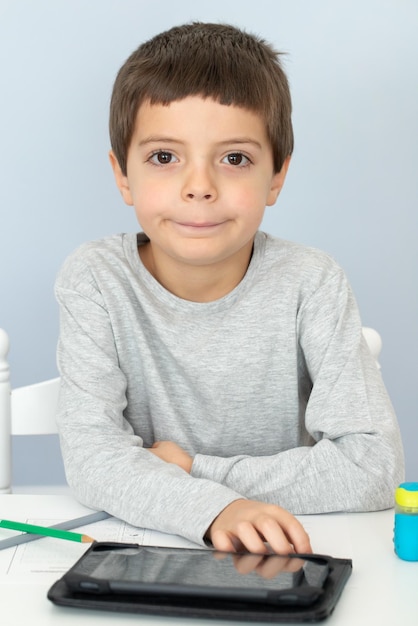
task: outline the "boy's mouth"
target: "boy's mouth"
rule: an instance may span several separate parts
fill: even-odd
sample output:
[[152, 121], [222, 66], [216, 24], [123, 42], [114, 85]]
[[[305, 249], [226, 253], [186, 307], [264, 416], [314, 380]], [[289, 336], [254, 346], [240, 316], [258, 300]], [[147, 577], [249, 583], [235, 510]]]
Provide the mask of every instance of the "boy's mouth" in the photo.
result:
[[185, 222], [179, 221], [175, 221], [174, 224], [177, 228], [184, 231], [195, 232], [201, 232], [213, 230], [220, 227], [227, 221], [225, 220], [217, 222], [208, 221], [204, 222], [184, 221]]
[[196, 228], [208, 228], [220, 225], [222, 223], [220, 222], [176, 222], [181, 226]]

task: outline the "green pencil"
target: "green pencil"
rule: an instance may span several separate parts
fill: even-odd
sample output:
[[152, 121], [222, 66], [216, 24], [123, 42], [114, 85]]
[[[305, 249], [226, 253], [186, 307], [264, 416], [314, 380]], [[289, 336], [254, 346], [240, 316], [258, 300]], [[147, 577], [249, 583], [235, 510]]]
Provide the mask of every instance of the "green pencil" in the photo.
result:
[[7, 520], [0, 520], [0, 527], [38, 535], [46, 536], [83, 543], [91, 543], [95, 541], [93, 538], [86, 535], [64, 530], [48, 527], [46, 527]]

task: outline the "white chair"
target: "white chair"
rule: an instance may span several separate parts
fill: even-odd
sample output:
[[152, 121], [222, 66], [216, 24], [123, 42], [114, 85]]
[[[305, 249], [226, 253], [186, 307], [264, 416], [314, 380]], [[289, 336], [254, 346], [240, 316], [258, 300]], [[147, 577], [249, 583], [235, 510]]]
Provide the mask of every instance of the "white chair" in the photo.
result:
[[55, 420], [59, 389], [60, 378], [56, 378], [38, 383], [14, 389], [11, 394], [9, 371], [7, 356], [9, 348], [9, 339], [4, 330], [0, 329], [0, 493], [11, 493], [11, 468], [12, 464], [11, 451], [11, 435], [44, 435], [57, 433], [57, 428]]
[[375, 360], [377, 368], [380, 370], [381, 368], [379, 360], [380, 355], [382, 348], [382, 340], [380, 334], [374, 329], [370, 327], [362, 327], [363, 335], [369, 348], [371, 353]]
[[[11, 493], [11, 468], [12, 464], [11, 451], [11, 435], [41, 435], [58, 433], [55, 421], [60, 379], [56, 378], [39, 383], [33, 384], [15, 389], [11, 392], [8, 360], [9, 340], [5, 331], [0, 328], [0, 493]], [[376, 361], [376, 366], [381, 368], [378, 361], [382, 346], [382, 341], [378, 332], [371, 328], [363, 327], [363, 334]]]

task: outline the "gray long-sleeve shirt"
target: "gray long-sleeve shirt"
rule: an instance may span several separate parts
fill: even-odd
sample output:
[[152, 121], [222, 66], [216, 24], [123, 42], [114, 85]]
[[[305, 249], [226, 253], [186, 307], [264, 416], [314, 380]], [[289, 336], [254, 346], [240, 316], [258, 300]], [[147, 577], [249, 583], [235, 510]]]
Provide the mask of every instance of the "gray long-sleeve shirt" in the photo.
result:
[[[68, 481], [78, 499], [90, 506], [103, 509], [135, 525], [180, 534], [200, 544], [209, 525], [221, 510], [239, 496], [276, 503], [296, 514], [341, 511], [377, 510], [391, 506], [395, 487], [403, 478], [403, 452], [397, 421], [377, 367], [363, 339], [357, 307], [344, 273], [329, 256], [319, 251], [258, 233], [255, 239], [252, 259], [244, 279], [231, 293], [216, 301], [202, 304], [183, 300], [164, 289], [143, 266], [136, 247], [147, 238], [133, 234], [119, 235], [81, 246], [66, 262], [57, 279], [56, 290], [61, 316], [58, 360], [62, 381], [58, 425]], [[158, 459], [146, 449], [159, 440], [174, 440], [194, 457], [191, 474]]]

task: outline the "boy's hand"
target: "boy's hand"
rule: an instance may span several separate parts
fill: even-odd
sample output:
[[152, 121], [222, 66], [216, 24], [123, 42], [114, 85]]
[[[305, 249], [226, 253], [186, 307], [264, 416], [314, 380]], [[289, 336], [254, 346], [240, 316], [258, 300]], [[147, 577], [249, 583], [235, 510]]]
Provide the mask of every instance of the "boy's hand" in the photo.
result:
[[153, 444], [153, 446], [148, 450], [165, 462], [175, 464], [187, 472], [190, 473], [193, 461], [193, 458], [183, 449], [176, 443], [169, 441], [161, 441]]
[[298, 553], [312, 553], [309, 537], [300, 522], [289, 512], [278, 506], [252, 500], [239, 499], [233, 502], [224, 509], [211, 524], [206, 535], [211, 541], [214, 547], [219, 550], [233, 552], [241, 550], [258, 553], [267, 553], [270, 549], [279, 554]]

